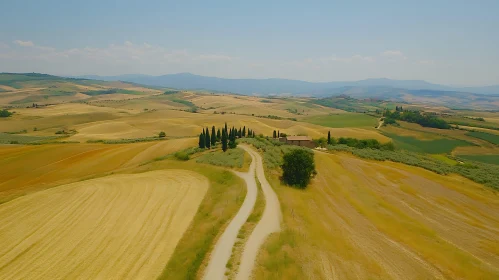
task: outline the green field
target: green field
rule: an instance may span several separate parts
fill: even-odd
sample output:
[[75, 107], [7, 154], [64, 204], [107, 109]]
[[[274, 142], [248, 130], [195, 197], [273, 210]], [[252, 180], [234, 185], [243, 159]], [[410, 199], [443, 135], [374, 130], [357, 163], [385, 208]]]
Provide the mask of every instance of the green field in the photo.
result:
[[58, 137], [51, 137], [33, 136], [17, 134], [12, 134], [0, 132], [0, 144], [22, 144], [35, 143], [50, 140], [57, 138]]
[[230, 149], [225, 152], [221, 150], [204, 154], [197, 158], [196, 161], [198, 163], [205, 163], [218, 166], [236, 167], [243, 168], [244, 160], [244, 150], [239, 148], [234, 149]]
[[448, 139], [444, 138], [443, 139], [427, 140], [420, 140], [413, 137], [405, 136], [401, 136], [394, 134], [385, 132], [384, 135], [391, 138], [394, 143], [396, 148], [410, 151], [415, 152], [419, 152], [433, 154], [444, 154], [449, 153], [455, 148], [459, 146], [471, 146], [472, 144], [468, 142], [461, 140]]
[[460, 155], [457, 157], [469, 160], [475, 161], [492, 164], [499, 165], [499, 155]]
[[476, 131], [474, 131], [466, 133], [466, 135], [481, 139], [496, 145], [499, 145], [499, 135], [496, 135], [488, 133]]
[[333, 115], [333, 114], [325, 116], [316, 116], [308, 118], [303, 119], [303, 121], [314, 124], [329, 127], [335, 128], [356, 127], [375, 127], [377, 124], [377, 118], [365, 114], [355, 113], [347, 113], [345, 114], [339, 114]]

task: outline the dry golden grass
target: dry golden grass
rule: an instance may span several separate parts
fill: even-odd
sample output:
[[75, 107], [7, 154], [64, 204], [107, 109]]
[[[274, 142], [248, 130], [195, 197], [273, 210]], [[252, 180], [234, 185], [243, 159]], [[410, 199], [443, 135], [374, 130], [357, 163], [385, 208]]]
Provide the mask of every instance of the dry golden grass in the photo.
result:
[[165, 131], [167, 135], [175, 137], [196, 136], [201, 132], [203, 128], [212, 126], [221, 127], [227, 122], [229, 126], [241, 127], [245, 126], [254, 130], [257, 134], [261, 134], [271, 136], [274, 130], [278, 130], [289, 135], [307, 135], [313, 138], [326, 137], [329, 130], [334, 137], [373, 138], [385, 142], [390, 140], [378, 132], [374, 129], [352, 128], [326, 128], [318, 125], [288, 120], [277, 120], [241, 115], [227, 114], [223, 115], [219, 114], [191, 113], [179, 111], [165, 110], [161, 111], [145, 112], [140, 114], [127, 117], [122, 117], [115, 121], [105, 120], [97, 122], [81, 124], [73, 127], [80, 133], [68, 139], [81, 141], [88, 139], [117, 139], [122, 138], [145, 137], [155, 135], [160, 131]]
[[152, 279], [160, 275], [179, 241], [193, 218], [210, 184], [206, 178], [192, 171], [180, 170], [169, 170], [132, 174], [114, 175], [62, 186], [23, 197], [0, 206], [0, 234], [4, 246], [0, 249], [0, 278], [33, 279]]
[[495, 244], [499, 244], [499, 196], [489, 189], [458, 176], [442, 176], [422, 169], [394, 163], [365, 161], [341, 154], [335, 155], [316, 153], [317, 176], [306, 190], [302, 191], [280, 185], [273, 175], [271, 180], [280, 198], [284, 217], [284, 231], [270, 239], [259, 257], [256, 279], [348, 279], [352, 278], [367, 279], [497, 279], [499, 275], [499, 257]]
[[150, 142], [131, 144], [115, 144], [111, 145], [99, 144], [69, 144], [30, 146], [18, 146], [6, 145], [0, 146], [0, 203], [16, 197], [39, 190], [92, 177], [102, 176], [110, 172], [115, 172], [136, 166], [153, 159], [195, 145], [196, 139], [176, 139], [157, 142]]

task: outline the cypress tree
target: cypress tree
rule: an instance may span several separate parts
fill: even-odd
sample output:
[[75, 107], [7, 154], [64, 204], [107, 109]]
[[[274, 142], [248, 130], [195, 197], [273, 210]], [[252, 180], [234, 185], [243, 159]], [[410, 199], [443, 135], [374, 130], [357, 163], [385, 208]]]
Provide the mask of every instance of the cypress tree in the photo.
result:
[[274, 130], [273, 133], [273, 138], [276, 138], [276, 130]]
[[212, 126], [211, 142], [211, 146], [214, 146], [216, 143], [216, 135], [215, 126]]
[[245, 126], [243, 127], [242, 136], [245, 137], [246, 135], [246, 127]]
[[221, 138], [222, 146], [222, 150], [225, 152], [226, 151], [228, 147], [227, 138], [227, 134], [226, 130], [224, 130], [223, 129]]
[[280, 131], [278, 129], [277, 138], [280, 138]]
[[216, 134], [217, 140], [217, 142], [220, 142], [221, 140], [221, 132], [220, 127], [217, 131], [217, 136]]
[[330, 131], [328, 131], [327, 144], [331, 144], [331, 135]]
[[[227, 123], [225, 123], [225, 129], [226, 135], [228, 132], [228, 130]], [[227, 134], [226, 136], [228, 136]]]
[[239, 128], [238, 135], [239, 138], [242, 138], [242, 130], [243, 129]]
[[205, 148], [205, 138], [203, 133], [202, 132], [199, 136], [199, 148]]
[[211, 144], [210, 140], [211, 141], [210, 137], [209, 130], [210, 129], [206, 128], [205, 137], [205, 144], [206, 148], [208, 148], [209, 149], [211, 145]]

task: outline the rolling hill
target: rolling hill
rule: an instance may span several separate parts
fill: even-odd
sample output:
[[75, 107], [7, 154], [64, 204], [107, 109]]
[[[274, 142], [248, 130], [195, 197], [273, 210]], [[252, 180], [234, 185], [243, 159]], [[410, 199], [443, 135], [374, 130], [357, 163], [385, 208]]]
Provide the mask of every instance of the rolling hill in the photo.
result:
[[340, 88], [349, 87], [378, 87], [398, 89], [415, 90], [452, 91], [466, 92], [480, 94], [499, 94], [499, 86], [473, 87], [461, 88], [435, 84], [420, 80], [396, 80], [383, 78], [377, 79], [368, 79], [356, 81], [314, 82], [295, 80], [269, 78], [271, 79], [232, 79], [202, 76], [189, 73], [179, 73], [157, 76], [131, 74], [115, 76], [102, 76], [92, 75], [82, 76], [78, 78], [95, 79], [109, 81], [124, 81], [153, 86], [157, 86], [170, 87], [182, 89], [200, 89], [245, 94], [288, 94], [311, 95], [325, 94]]

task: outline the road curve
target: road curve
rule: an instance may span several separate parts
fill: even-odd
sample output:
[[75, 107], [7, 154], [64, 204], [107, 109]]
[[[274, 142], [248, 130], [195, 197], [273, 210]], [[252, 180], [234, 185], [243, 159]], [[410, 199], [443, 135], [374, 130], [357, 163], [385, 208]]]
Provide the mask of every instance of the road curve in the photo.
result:
[[[214, 280], [225, 279], [226, 266], [231, 256], [233, 247], [235, 243], [240, 230], [253, 210], [256, 201], [258, 189], [255, 178], [255, 172], [256, 160], [254, 155], [251, 152], [252, 161], [248, 172], [242, 172], [232, 171], [246, 181], [247, 193], [244, 202], [236, 215], [225, 230], [224, 232], [217, 242], [213, 250], [207, 267], [203, 279], [210, 280]], [[249, 150], [245, 147], [241, 147], [247, 151]]]
[[[262, 158], [257, 152], [245, 145], [238, 146], [241, 147], [251, 155], [252, 159], [252, 164], [256, 162], [256, 174], [261, 185], [266, 203], [264, 212], [260, 220], [251, 234], [246, 243], [243, 251], [239, 268], [236, 278], [236, 280], [245, 280], [250, 278], [252, 273], [258, 252], [261, 247], [268, 236], [272, 233], [280, 231], [280, 226], [282, 219], [282, 215], [278, 198], [276, 194], [266, 179], [264, 172]], [[250, 174], [252, 170], [250, 167]]]

